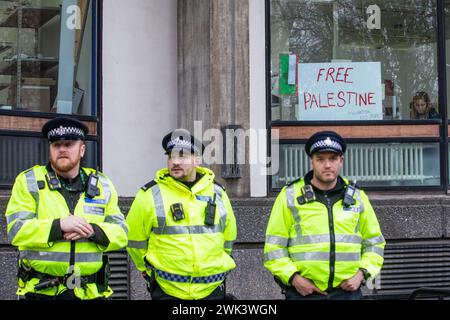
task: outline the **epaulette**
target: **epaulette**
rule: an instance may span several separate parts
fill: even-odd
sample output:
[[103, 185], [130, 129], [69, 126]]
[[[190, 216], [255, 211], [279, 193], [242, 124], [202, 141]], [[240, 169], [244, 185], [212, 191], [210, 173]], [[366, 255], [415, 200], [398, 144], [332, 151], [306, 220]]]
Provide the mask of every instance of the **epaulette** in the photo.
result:
[[144, 191], [146, 191], [158, 183], [154, 180], [152, 180], [146, 184], [142, 187], [140, 188]]
[[349, 180], [349, 185], [353, 185], [355, 188], [356, 189], [361, 190], [360, 186], [352, 180]]
[[218, 185], [219, 187], [223, 189], [223, 191], [226, 191], [226, 189], [223, 185], [218, 182], [216, 181], [218, 180], [214, 180], [214, 184]]
[[294, 184], [295, 183], [300, 181], [301, 180], [303, 179], [301, 178], [299, 178], [295, 180], [286, 185], [286, 187], [288, 187]]

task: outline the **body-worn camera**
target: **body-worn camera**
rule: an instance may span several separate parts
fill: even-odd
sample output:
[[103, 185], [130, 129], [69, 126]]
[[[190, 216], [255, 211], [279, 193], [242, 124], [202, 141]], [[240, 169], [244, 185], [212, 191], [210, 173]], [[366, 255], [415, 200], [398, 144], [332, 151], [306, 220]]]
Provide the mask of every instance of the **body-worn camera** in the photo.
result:
[[356, 191], [356, 182], [352, 182], [354, 183], [348, 185], [345, 192], [343, 202], [344, 206], [348, 207], [349, 206], [354, 205], [356, 202], [354, 198], [353, 198]]
[[170, 211], [171, 209], [172, 216], [175, 221], [179, 221], [184, 219], [185, 218], [184, 211], [183, 207], [181, 203], [175, 203], [170, 206]]
[[316, 197], [313, 189], [311, 185], [305, 185], [303, 188], [303, 194], [306, 201], [307, 202], [312, 202], [316, 200]]
[[99, 195], [99, 190], [97, 186], [98, 184], [99, 178], [97, 174], [91, 173], [89, 177], [88, 182], [86, 188], [85, 195], [89, 198], [93, 198], [98, 195]]
[[304, 203], [312, 202], [316, 200], [316, 197], [312, 186], [310, 185], [306, 185], [301, 188], [302, 195], [296, 199], [300, 205], [306, 204]]
[[50, 189], [53, 190], [59, 190], [62, 188], [61, 184], [59, 180], [54, 172], [51, 171], [47, 173], [46, 178], [48, 184]]

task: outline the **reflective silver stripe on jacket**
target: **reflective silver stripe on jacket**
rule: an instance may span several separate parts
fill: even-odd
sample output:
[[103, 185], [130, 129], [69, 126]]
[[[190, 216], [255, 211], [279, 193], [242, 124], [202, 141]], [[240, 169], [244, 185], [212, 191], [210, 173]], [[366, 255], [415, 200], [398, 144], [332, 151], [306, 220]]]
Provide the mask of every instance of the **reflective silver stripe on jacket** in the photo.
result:
[[[56, 252], [36, 251], [26, 250], [24, 251], [20, 251], [20, 259], [35, 260], [43, 261], [60, 262], [70, 262], [70, 252]], [[97, 262], [102, 261], [102, 252], [97, 252], [95, 253], [75, 253], [75, 262]]]
[[106, 216], [104, 222], [118, 225], [127, 233], [128, 233], [128, 230], [127, 225], [126, 225], [124, 216], [121, 214], [112, 214], [114, 215], [110, 215]]
[[39, 210], [39, 192], [37, 183], [34, 171], [35, 170], [31, 169], [25, 174], [27, 182], [28, 188], [28, 190], [34, 199], [36, 203], [36, 214]]
[[17, 212], [6, 216], [7, 223], [8, 225], [12, 222], [18, 219], [25, 220], [33, 219], [37, 217], [38, 216], [34, 213], [30, 212], [23, 211], [25, 212]]
[[233, 247], [234, 243], [234, 241], [225, 241], [224, 246], [225, 249], [230, 249], [230, 251]]
[[13, 241], [17, 234], [26, 222], [30, 220], [26, 219], [17, 219], [13, 226], [11, 228], [8, 233], [8, 238], [10, 242], [14, 242]]
[[301, 219], [297, 208], [295, 205], [294, 185], [292, 184], [286, 188], [286, 194], [287, 206], [290, 210], [295, 222], [296, 222], [295, 227], [295, 228], [297, 232], [297, 236], [300, 237], [302, 233], [300, 223]]
[[381, 256], [382, 257], [384, 257], [384, 249], [379, 247], [373, 246], [369, 246], [371, 247], [366, 247], [362, 249], [362, 254], [369, 252], [372, 252], [377, 254]]
[[105, 213], [105, 208], [101, 207], [91, 206], [84, 206], [84, 213], [96, 215], [103, 216]]
[[355, 229], [355, 233], [357, 233], [359, 232], [360, 222], [360, 215], [364, 212], [365, 208], [359, 189], [356, 189], [355, 196], [360, 205], [360, 210], [358, 218], [358, 221]]
[[278, 236], [267, 235], [266, 238], [265, 243], [267, 244], [278, 245], [283, 247], [287, 247], [290, 239]]
[[358, 201], [360, 205], [360, 213], [363, 213], [365, 209], [364, 203], [360, 193], [360, 190], [358, 189], [356, 189], [355, 196]]
[[[315, 235], [303, 236], [298, 238], [292, 239], [290, 239], [289, 244], [289, 246], [317, 243], [323, 243], [330, 242], [330, 235], [328, 234], [322, 234], [320, 235]], [[361, 244], [362, 239], [361, 237], [356, 235], [336, 234], [335, 237], [335, 241], [338, 243], [342, 243]]]
[[227, 213], [224, 203], [222, 199], [222, 195], [223, 189], [220, 187], [218, 185], [214, 184], [214, 192], [216, 195], [216, 200], [215, 198], [216, 203], [220, 216], [220, 224], [221, 230], [223, 233], [226, 227]]
[[[293, 261], [330, 261], [330, 252], [302, 252], [300, 253], [291, 253], [290, 256]], [[359, 261], [362, 254], [358, 253], [336, 252], [335, 255], [336, 261]]]
[[158, 225], [158, 229], [162, 229], [165, 227], [166, 223], [166, 215], [165, 213], [163, 201], [160, 188], [157, 183], [155, 185], [151, 187], [151, 190], [155, 207], [155, 211], [157, 216]]
[[[277, 245], [285, 247], [299, 245], [317, 243], [325, 243], [330, 241], [330, 234], [322, 234], [320, 235], [315, 235], [303, 236], [296, 238], [292, 238], [288, 239], [283, 237], [275, 236], [266, 236], [266, 243], [269, 244]], [[335, 234], [335, 241], [341, 243], [361, 244], [362, 237], [355, 235]]]
[[105, 200], [106, 203], [108, 203], [111, 197], [111, 188], [108, 180], [104, 177], [105, 176], [99, 175], [99, 180], [102, 186]]
[[289, 257], [289, 254], [287, 249], [278, 249], [264, 254], [264, 262], [270, 261], [287, 257]]
[[376, 237], [364, 239], [363, 242], [363, 246], [370, 246], [377, 245], [385, 243], [385, 240], [383, 236], [381, 235]]
[[148, 247], [148, 240], [138, 241], [128, 240], [128, 247], [134, 249], [147, 249]]
[[201, 225], [202, 226], [166, 226], [162, 228], [154, 228], [153, 231], [155, 234], [162, 235], [173, 235], [177, 234], [181, 235], [188, 234], [198, 234], [217, 233], [222, 232], [221, 227], [220, 225], [209, 226], [205, 226]]
[[385, 238], [381, 235], [376, 237], [365, 239], [363, 241], [362, 253], [372, 252], [384, 257], [384, 249], [379, 247], [376, 247], [376, 245], [381, 245], [385, 243]]

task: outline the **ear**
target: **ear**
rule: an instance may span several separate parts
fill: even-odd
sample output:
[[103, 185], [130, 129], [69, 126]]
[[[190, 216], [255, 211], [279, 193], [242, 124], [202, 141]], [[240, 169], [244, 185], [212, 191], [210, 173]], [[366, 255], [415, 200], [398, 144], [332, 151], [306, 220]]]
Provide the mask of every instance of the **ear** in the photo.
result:
[[80, 151], [81, 158], [83, 158], [85, 154], [86, 148], [86, 146], [84, 142], [81, 142]]
[[201, 165], [202, 161], [202, 157], [200, 156], [194, 156], [194, 165], [197, 166]]

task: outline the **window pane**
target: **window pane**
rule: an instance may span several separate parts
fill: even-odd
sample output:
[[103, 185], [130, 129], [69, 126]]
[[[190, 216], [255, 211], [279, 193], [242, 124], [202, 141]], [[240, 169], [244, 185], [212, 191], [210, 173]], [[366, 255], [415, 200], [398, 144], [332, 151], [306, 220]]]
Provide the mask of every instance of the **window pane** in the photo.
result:
[[[432, 0], [371, 1], [353, 0], [320, 1], [304, 0], [270, 0], [271, 36], [271, 100], [272, 120], [367, 120], [433, 118], [439, 118], [438, 109], [438, 97], [436, 15], [436, 1]], [[417, 92], [426, 92], [413, 100]]]
[[[350, 144], [345, 155], [343, 170], [341, 176], [358, 182], [360, 186], [436, 186], [440, 185], [439, 143], [390, 143], [388, 144]], [[311, 169], [310, 160], [304, 150], [304, 145], [294, 144], [280, 145], [280, 169], [278, 174], [273, 176], [272, 183], [272, 188], [281, 188], [287, 183], [305, 175]]]
[[[29, 168], [35, 165], [46, 165], [48, 162], [48, 142], [45, 140], [40, 138], [20, 137], [14, 137], [0, 136], [0, 185], [9, 185], [13, 184], [15, 178], [20, 172]], [[83, 166], [96, 168], [97, 164], [97, 143], [92, 141], [86, 141], [86, 153], [83, 162]]]
[[[92, 19], [93, 1], [75, 1], [77, 10], [70, 9], [70, 1], [52, 0], [29, 0], [27, 1], [0, 1], [0, 109], [5, 110], [68, 113], [96, 116], [96, 111], [92, 99], [92, 76], [96, 72], [92, 69], [93, 49], [92, 42], [93, 24]], [[66, 8], [71, 13], [66, 20], [62, 22], [62, 12], [67, 12]]]

